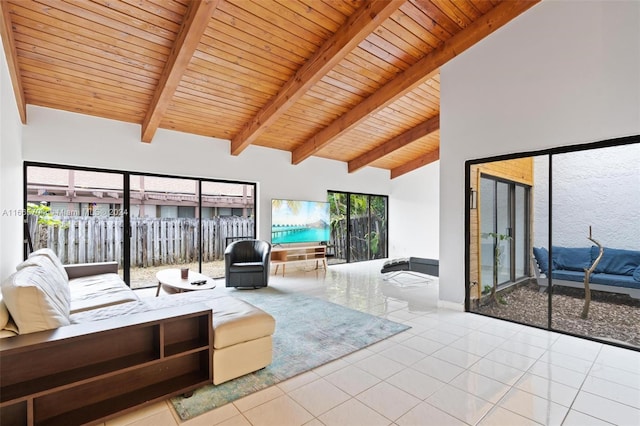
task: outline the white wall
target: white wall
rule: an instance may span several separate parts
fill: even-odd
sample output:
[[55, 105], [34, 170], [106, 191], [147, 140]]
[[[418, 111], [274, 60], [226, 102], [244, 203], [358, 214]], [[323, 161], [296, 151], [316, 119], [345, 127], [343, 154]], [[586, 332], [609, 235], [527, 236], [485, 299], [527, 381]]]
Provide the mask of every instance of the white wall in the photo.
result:
[[462, 305], [464, 298], [464, 192], [464, 162], [468, 159], [595, 141], [640, 133], [640, 2], [632, 1], [611, 2], [603, 1], [543, 1], [449, 63], [441, 68], [440, 229], [440, 300]]
[[[6, 61], [4, 50], [0, 48], [0, 200], [0, 268], [0, 279], [3, 279], [14, 271], [16, 266], [22, 259], [22, 218], [18, 213], [23, 208], [22, 191], [21, 138], [22, 127], [17, 108]], [[17, 191], [7, 190], [15, 185], [19, 190]], [[4, 240], [19, 243], [5, 244]]]
[[[553, 157], [553, 244], [558, 246], [579, 247], [586, 247], [593, 244], [587, 239], [591, 225], [593, 238], [606, 247], [639, 250], [640, 245], [640, 144], [627, 145], [555, 155]], [[549, 247], [548, 240], [548, 157], [536, 157], [536, 162], [543, 162], [541, 166], [536, 166], [535, 188], [539, 188], [538, 197], [534, 197], [534, 245]]]
[[[366, 168], [348, 175], [346, 163], [312, 157], [297, 166], [291, 165], [290, 153], [251, 145], [239, 156], [230, 156], [229, 151], [229, 141], [220, 140], [160, 129], [150, 144], [140, 142], [140, 125], [125, 123], [40, 107], [28, 106], [28, 126], [24, 127], [23, 142], [23, 160], [121, 170], [258, 182], [258, 237], [270, 239], [271, 198], [282, 198], [325, 201], [328, 189], [388, 195], [390, 190], [389, 172], [381, 169]], [[22, 191], [22, 186], [15, 186], [16, 191]]]
[[389, 258], [397, 258], [415, 256], [435, 259], [439, 259], [439, 184], [440, 162], [438, 161], [391, 180], [391, 194], [389, 198], [389, 233], [390, 237], [389, 252]]

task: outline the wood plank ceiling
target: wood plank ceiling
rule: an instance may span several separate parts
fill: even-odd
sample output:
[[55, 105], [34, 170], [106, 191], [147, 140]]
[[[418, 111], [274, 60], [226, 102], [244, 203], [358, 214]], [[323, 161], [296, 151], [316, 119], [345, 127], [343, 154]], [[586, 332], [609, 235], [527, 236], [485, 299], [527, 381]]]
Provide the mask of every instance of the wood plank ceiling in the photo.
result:
[[537, 3], [538, 0], [273, 0], [0, 0], [0, 28], [13, 86], [23, 124], [27, 123], [26, 104], [31, 104], [141, 124], [141, 141], [152, 143], [156, 129], [163, 128], [230, 140], [230, 155], [239, 155], [252, 144], [291, 152], [292, 164], [299, 164], [312, 155], [348, 163], [349, 173], [366, 166], [388, 169], [393, 178], [439, 159], [439, 67]]

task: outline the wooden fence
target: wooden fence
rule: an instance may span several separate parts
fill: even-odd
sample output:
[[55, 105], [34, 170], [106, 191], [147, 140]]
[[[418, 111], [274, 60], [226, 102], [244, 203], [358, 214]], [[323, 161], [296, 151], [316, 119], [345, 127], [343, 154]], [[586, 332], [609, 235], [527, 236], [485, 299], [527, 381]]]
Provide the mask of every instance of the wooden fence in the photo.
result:
[[[83, 216], [59, 218], [64, 226], [50, 226], [38, 224], [36, 215], [28, 218], [30, 234], [34, 250], [44, 247], [52, 248], [64, 264], [110, 261], [117, 261], [121, 267], [124, 235], [122, 217], [93, 217]], [[194, 218], [131, 218], [130, 262], [132, 267], [143, 267], [194, 262], [198, 260], [199, 220]], [[254, 236], [254, 218], [230, 217], [217, 217], [209, 219], [202, 219], [202, 262], [222, 260], [227, 242], [234, 238]]]

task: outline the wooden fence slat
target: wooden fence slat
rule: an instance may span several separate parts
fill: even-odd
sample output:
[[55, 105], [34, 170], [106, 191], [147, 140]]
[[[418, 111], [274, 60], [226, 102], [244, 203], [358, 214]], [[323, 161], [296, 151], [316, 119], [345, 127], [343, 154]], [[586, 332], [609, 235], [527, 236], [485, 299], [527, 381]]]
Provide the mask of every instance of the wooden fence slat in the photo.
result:
[[175, 222], [171, 221], [167, 223], [167, 239], [168, 261], [169, 264], [176, 264], [175, 247]]
[[[145, 266], [197, 261], [200, 248], [202, 248], [202, 258], [204, 262], [223, 259], [227, 243], [238, 237], [253, 237], [253, 218], [217, 217], [203, 220], [201, 230], [197, 219], [191, 218], [168, 219], [164, 218], [131, 218], [130, 251], [131, 266]], [[61, 218], [65, 226], [57, 227], [35, 224], [33, 245], [35, 250], [41, 247], [51, 247], [64, 263], [115, 261], [122, 265], [123, 245], [125, 235], [122, 218], [80, 217]]]
[[73, 220], [69, 226], [70, 231], [67, 235], [67, 263], [72, 264], [78, 263], [76, 255], [76, 249], [77, 225], [77, 221]]
[[148, 267], [153, 265], [153, 222], [145, 223], [146, 244], [145, 247], [144, 261], [143, 266]]
[[[130, 253], [130, 260], [132, 267], [144, 267], [197, 261], [201, 247], [203, 262], [223, 259], [228, 237], [253, 237], [254, 218], [222, 217], [202, 219], [202, 230], [197, 218], [131, 218]], [[42, 247], [52, 248], [64, 264], [91, 262], [116, 261], [122, 266], [124, 239], [126, 235], [121, 217], [59, 217], [64, 225], [56, 227], [38, 224], [36, 216], [29, 216], [30, 232], [34, 239], [32, 243], [35, 250]]]
[[123, 262], [123, 239], [124, 235], [123, 230], [123, 223], [122, 219], [114, 218], [114, 237], [115, 259], [121, 266]]
[[77, 239], [78, 255], [77, 259], [78, 263], [87, 263], [86, 255], [86, 251], [87, 237], [86, 232], [87, 220], [80, 220], [76, 223], [78, 223], [78, 234]]

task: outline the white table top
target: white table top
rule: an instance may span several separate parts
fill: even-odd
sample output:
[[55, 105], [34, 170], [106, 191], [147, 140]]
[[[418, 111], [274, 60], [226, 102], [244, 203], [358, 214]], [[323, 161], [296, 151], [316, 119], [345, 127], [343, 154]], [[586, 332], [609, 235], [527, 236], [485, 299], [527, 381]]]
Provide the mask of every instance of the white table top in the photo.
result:
[[[157, 273], [156, 277], [159, 283], [176, 289], [188, 291], [212, 289], [216, 287], [215, 281], [211, 278], [197, 272], [190, 270], [189, 275], [187, 279], [181, 279], [181, 272], [179, 268], [163, 269]], [[192, 285], [191, 282], [200, 280], [207, 280], [206, 284], [200, 285]]]

